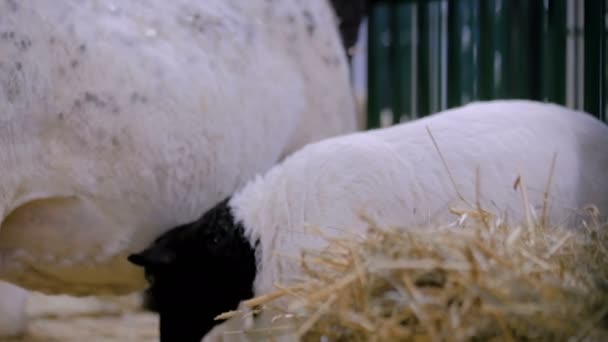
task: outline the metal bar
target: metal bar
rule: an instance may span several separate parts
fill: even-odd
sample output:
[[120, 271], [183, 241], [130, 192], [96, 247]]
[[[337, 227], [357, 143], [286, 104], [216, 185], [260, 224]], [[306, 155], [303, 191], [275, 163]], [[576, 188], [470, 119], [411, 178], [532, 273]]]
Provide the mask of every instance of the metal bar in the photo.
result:
[[418, 18], [417, 24], [418, 40], [418, 63], [417, 67], [418, 71], [417, 84], [416, 86], [417, 90], [418, 105], [417, 112], [419, 116], [427, 115], [430, 111], [430, 75], [431, 55], [429, 50], [430, 44], [429, 19], [428, 12], [429, 4], [425, 1], [419, 1], [417, 10]]
[[543, 101], [543, 68], [544, 64], [543, 55], [544, 41], [545, 37], [543, 34], [543, 22], [544, 14], [543, 9], [546, 4], [553, 0], [540, 0], [528, 1], [524, 0], [526, 3], [525, 7], [527, 15], [527, 25], [522, 33], [527, 37], [526, 73], [520, 76], [521, 83], [519, 85], [525, 92], [522, 97], [530, 99]]
[[429, 80], [428, 89], [429, 94], [428, 101], [428, 112], [423, 114], [435, 113], [441, 110], [441, 74], [442, 70], [441, 65], [441, 41], [442, 37], [441, 22], [442, 13], [441, 12], [441, 1], [432, 1], [427, 4], [425, 14], [427, 18], [426, 22], [427, 26], [423, 28], [428, 32], [427, 47], [422, 47], [428, 51], [428, 76]]
[[483, 100], [505, 98], [509, 98], [509, 83], [511, 75], [509, 59], [510, 47], [510, 17], [511, 1], [495, 0], [486, 0], [480, 2], [480, 23], [479, 74], [479, 98]]
[[392, 107], [391, 99], [390, 72], [389, 68], [390, 62], [390, 47], [391, 41], [390, 18], [390, 5], [388, 1], [376, 1], [370, 9], [369, 23], [368, 52], [368, 72], [369, 100], [367, 120], [367, 128], [374, 128], [380, 127], [381, 116], [383, 112]]
[[478, 23], [479, 19], [479, 5], [477, 0], [448, 1], [448, 25], [449, 29], [448, 38], [448, 107], [452, 107], [467, 103], [476, 98], [477, 73], [476, 66], [476, 56], [479, 43], [479, 27]]
[[604, 1], [591, 1], [587, 0], [584, 5], [584, 77], [585, 81], [584, 104], [584, 110], [598, 117], [603, 112], [602, 103], [602, 87], [601, 76], [603, 73], [604, 66], [602, 62], [602, 51], [603, 49], [602, 38], [604, 15]]
[[604, 53], [604, 63], [602, 64], [604, 69], [604, 82], [603, 86], [604, 92], [603, 100], [602, 102], [604, 107], [604, 111], [602, 113], [602, 119], [606, 122], [608, 122], [608, 0], [604, 0], [604, 28], [602, 31], [604, 46], [603, 55]]
[[493, 83], [493, 67], [492, 63], [493, 49], [493, 38], [492, 34], [494, 30], [493, 25], [496, 23], [493, 8], [496, 3], [496, 0], [487, 0], [480, 3], [480, 35], [478, 59], [478, 67], [480, 71], [479, 84], [479, 98], [482, 100], [488, 100], [493, 98], [493, 91], [492, 87]]
[[566, 9], [567, 5], [566, 0], [551, 0], [543, 3], [542, 11], [541, 70], [541, 99], [551, 102], [562, 104], [566, 104], [566, 38], [567, 34]]
[[440, 110], [445, 110], [447, 107], [447, 73], [448, 41], [448, 0], [442, 0], [441, 3], [441, 56], [441, 105]]
[[575, 12], [576, 17], [575, 20], [575, 34], [577, 42], [576, 47], [576, 56], [575, 63], [576, 70], [575, 74], [576, 78], [575, 88], [576, 94], [576, 102], [575, 100], [576, 109], [584, 110], [584, 96], [585, 92], [584, 71], [584, 9], [584, 1], [574, 0]]
[[534, 73], [536, 71], [539, 75], [538, 69], [540, 58], [539, 47], [540, 23], [536, 22], [539, 18], [534, 11], [539, 6], [539, 1], [517, 0], [510, 0], [512, 14], [509, 19], [509, 23], [511, 30], [509, 40], [510, 49], [508, 57], [511, 69], [509, 86], [509, 97], [532, 99], [538, 99], [540, 94], [540, 86], [538, 78]]
[[576, 108], [576, 53], [578, 40], [576, 34], [576, 7], [574, 3], [575, 0], [567, 0], [566, 18], [567, 20], [566, 55], [566, 106], [572, 108]]
[[459, 82], [460, 74], [459, 63], [460, 39], [460, 32], [461, 26], [456, 5], [456, 1], [453, 0], [448, 3], [448, 45], [447, 72], [448, 93], [447, 94], [447, 108], [458, 106], [460, 103], [460, 91]]
[[480, 1], [478, 0], [469, 0], [470, 22], [471, 37], [470, 56], [470, 62], [468, 65], [471, 71], [471, 75], [470, 80], [465, 80], [467, 86], [470, 86], [471, 92], [470, 100], [464, 102], [464, 103], [479, 99], [479, 78], [478, 61], [479, 55], [480, 33], [479, 17]]
[[512, 15], [511, 10], [511, 1], [495, 0], [493, 6], [495, 21], [492, 34], [493, 48], [492, 64], [493, 70], [492, 74], [493, 80], [492, 88], [493, 90], [492, 98], [506, 98], [510, 97], [509, 87], [510, 85], [510, 76], [513, 70], [508, 58], [510, 51], [510, 31], [508, 18]]
[[415, 22], [414, 14], [415, 4], [408, 2], [398, 2], [396, 6], [393, 10], [393, 32], [395, 33], [394, 56], [394, 70], [393, 74], [394, 94], [393, 108], [394, 122], [400, 121], [402, 116], [406, 120], [410, 120], [416, 118], [413, 105], [413, 100], [414, 96], [413, 91], [414, 75], [414, 56], [415, 49], [413, 36], [414, 32], [413, 26]]

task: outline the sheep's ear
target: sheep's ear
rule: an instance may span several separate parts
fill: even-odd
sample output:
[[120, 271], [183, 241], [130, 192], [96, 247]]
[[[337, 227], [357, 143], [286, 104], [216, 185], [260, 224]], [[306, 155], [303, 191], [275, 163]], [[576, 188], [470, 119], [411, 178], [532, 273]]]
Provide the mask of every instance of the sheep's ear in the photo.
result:
[[142, 267], [157, 266], [166, 266], [174, 262], [175, 258], [175, 254], [171, 251], [166, 249], [160, 248], [151, 247], [139, 253], [132, 254], [128, 256], [128, 260], [135, 265]]

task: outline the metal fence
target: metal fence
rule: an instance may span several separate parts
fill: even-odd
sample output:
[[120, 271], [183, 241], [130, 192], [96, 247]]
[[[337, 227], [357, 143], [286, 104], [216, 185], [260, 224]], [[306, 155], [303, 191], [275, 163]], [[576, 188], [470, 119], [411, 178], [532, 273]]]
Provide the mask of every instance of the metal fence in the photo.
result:
[[523, 98], [553, 102], [584, 110], [605, 120], [608, 115], [608, 0], [414, 0], [388, 1], [372, 1], [367, 25], [367, 127], [372, 128], [415, 118], [472, 101], [505, 98]]

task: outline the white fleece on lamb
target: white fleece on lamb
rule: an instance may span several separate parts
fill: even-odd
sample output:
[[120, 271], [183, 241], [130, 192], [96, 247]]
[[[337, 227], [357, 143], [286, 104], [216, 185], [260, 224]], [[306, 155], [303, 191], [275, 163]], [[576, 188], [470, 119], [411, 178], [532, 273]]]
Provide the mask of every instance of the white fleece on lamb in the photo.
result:
[[383, 226], [406, 226], [432, 223], [441, 224], [456, 220], [456, 216], [449, 214], [448, 206], [461, 203], [448, 173], [427, 131], [427, 126], [437, 142], [459, 191], [468, 202], [476, 204], [476, 174], [479, 169], [479, 201], [483, 208], [515, 220], [524, 219], [521, 193], [513, 188], [516, 179], [521, 176], [530, 202], [540, 215], [554, 155], [557, 156], [549, 193], [549, 216], [552, 222], [570, 221], [581, 207], [593, 203], [604, 213], [608, 212], [608, 155], [605, 150], [608, 145], [608, 126], [589, 115], [559, 106], [526, 101], [496, 101], [471, 104], [422, 119], [389, 128], [328, 139], [307, 146], [248, 185], [233, 197], [230, 203], [236, 216], [244, 225], [251, 241], [260, 240], [260, 269], [254, 285], [257, 294], [273, 290], [273, 282], [287, 283], [298, 274], [299, 262], [286, 256], [298, 257], [303, 248], [318, 248], [324, 244], [323, 239], [303, 227], [309, 225], [321, 227], [325, 234], [363, 234], [367, 225], [358, 214], [360, 209]]

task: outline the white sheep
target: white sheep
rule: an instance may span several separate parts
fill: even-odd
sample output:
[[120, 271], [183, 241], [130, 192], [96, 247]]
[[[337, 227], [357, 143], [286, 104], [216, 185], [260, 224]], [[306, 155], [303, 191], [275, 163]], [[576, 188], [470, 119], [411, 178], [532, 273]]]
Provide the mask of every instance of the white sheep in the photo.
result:
[[321, 227], [328, 236], [337, 236], [350, 229], [349, 233], [364, 234], [368, 224], [360, 215], [361, 211], [382, 227], [448, 224], [458, 218], [448, 212], [448, 206], [461, 204], [460, 196], [475, 207], [479, 203], [483, 209], [517, 222], [525, 218], [521, 191], [513, 187], [518, 179], [535, 211], [540, 215], [547, 195], [547, 216], [555, 223], [574, 222], [578, 209], [593, 203], [605, 214], [608, 210], [608, 153], [608, 126], [588, 114], [552, 104], [512, 100], [476, 103], [389, 128], [331, 138], [306, 146], [192, 223], [167, 232], [148, 248], [128, 258], [131, 262], [144, 267], [151, 284], [150, 291], [159, 308], [161, 323], [161, 340], [196, 341], [213, 326], [214, 315], [236, 308], [239, 301], [255, 295], [271, 292], [276, 281], [286, 284], [298, 275], [300, 265], [297, 259], [303, 249], [322, 247], [326, 241], [318, 235], [307, 231], [306, 225]]
[[26, 328], [26, 312], [25, 308], [27, 297], [27, 292], [21, 288], [9, 283], [0, 281], [0, 328], [1, 336], [12, 336], [20, 334]]
[[[0, 214], [0, 278], [36, 291], [77, 295], [122, 294], [142, 289], [146, 284], [140, 269], [127, 262], [125, 256], [148, 245], [154, 238], [171, 227], [195, 219], [202, 208], [208, 208], [304, 144], [355, 130], [356, 116], [346, 57], [333, 11], [326, 0], [153, 1], [33, 0], [4, 0], [0, 2]], [[20, 306], [23, 290], [0, 290], [0, 307]], [[14, 318], [0, 315], [0, 323], [19, 319], [22, 311], [14, 310]]]

